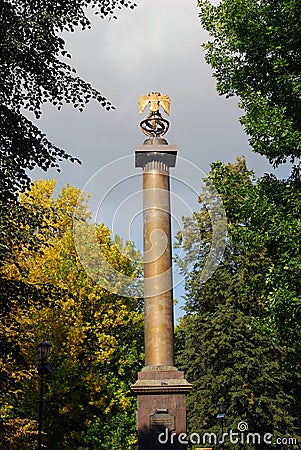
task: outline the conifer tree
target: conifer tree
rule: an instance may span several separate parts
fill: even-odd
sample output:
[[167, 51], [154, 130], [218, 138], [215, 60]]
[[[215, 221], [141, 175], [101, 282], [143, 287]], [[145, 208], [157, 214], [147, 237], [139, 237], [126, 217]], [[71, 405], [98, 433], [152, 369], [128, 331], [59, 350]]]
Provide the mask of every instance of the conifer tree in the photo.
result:
[[[193, 219], [186, 219], [186, 225], [179, 238], [190, 259], [193, 254], [195, 268], [186, 275], [186, 314], [177, 329], [178, 366], [185, 370], [189, 381], [193, 383], [193, 389], [188, 398], [188, 412], [190, 432], [202, 433], [209, 432], [221, 433], [221, 425], [216, 418], [219, 403], [223, 403], [226, 409], [225, 430], [238, 431], [238, 424], [242, 421], [248, 423], [249, 431], [261, 434], [272, 433], [274, 439], [290, 436], [300, 437], [300, 339], [299, 316], [300, 312], [299, 279], [292, 280], [301, 254], [295, 252], [300, 244], [291, 240], [292, 229], [296, 235], [301, 231], [297, 205], [301, 204], [300, 193], [291, 186], [287, 188], [283, 183], [269, 177], [256, 181], [241, 158], [236, 164], [213, 163], [209, 178], [219, 193], [225, 207], [228, 223], [228, 234], [224, 255], [214, 275], [204, 284], [200, 284], [200, 276], [210, 249], [212, 232], [205, 191], [200, 195], [201, 209]], [[265, 449], [270, 447], [263, 442], [256, 446], [245, 443], [234, 444], [227, 440], [225, 448]], [[287, 304], [292, 296], [296, 300], [290, 303], [290, 315], [284, 323], [284, 318], [288, 315]], [[280, 294], [285, 287], [290, 296], [284, 301]], [[181, 261], [183, 271], [189, 261]], [[199, 234], [193, 234], [196, 228]]]

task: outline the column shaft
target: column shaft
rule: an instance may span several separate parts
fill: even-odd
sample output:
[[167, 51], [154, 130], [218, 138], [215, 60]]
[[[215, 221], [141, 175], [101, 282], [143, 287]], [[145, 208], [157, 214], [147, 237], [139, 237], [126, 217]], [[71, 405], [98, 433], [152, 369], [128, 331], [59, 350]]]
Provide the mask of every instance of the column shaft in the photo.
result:
[[145, 319], [145, 366], [174, 366], [173, 333], [173, 301], [172, 278], [171, 231], [170, 208], [169, 175], [168, 167], [160, 162], [154, 161], [146, 164], [143, 175], [144, 209], [144, 297], [145, 303], [144, 307]]

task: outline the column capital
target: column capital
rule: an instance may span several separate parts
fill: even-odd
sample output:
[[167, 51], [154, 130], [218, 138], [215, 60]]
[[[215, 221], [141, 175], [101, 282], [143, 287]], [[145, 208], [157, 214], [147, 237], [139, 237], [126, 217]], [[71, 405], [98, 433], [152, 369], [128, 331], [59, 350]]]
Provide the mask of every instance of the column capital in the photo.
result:
[[135, 151], [135, 167], [145, 167], [146, 164], [153, 161], [163, 162], [167, 167], [175, 167], [176, 162], [177, 150], [177, 145], [171, 145], [167, 144], [163, 145], [143, 144], [145, 145], [136, 146]]

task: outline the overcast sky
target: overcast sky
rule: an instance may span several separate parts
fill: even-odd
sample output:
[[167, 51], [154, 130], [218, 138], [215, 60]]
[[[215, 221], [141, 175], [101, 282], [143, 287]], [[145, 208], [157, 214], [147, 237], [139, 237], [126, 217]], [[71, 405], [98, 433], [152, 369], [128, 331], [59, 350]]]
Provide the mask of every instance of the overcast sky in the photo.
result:
[[[172, 173], [174, 232], [180, 227], [182, 214], [187, 215], [197, 207], [197, 194], [200, 190], [202, 175], [208, 171], [212, 161], [233, 162], [238, 155], [245, 155], [248, 165], [258, 176], [273, 170], [265, 158], [252, 153], [247, 137], [238, 121], [241, 112], [237, 107], [237, 99], [226, 99], [217, 95], [210, 69], [205, 62], [201, 44], [209, 38], [200, 25], [195, 0], [142, 0], [134, 10], [123, 10], [118, 12], [118, 20], [107, 20], [93, 19], [93, 30], [65, 35], [68, 50], [72, 55], [72, 64], [77, 70], [77, 74], [101, 91], [116, 107], [116, 111], [107, 112], [94, 102], [87, 106], [83, 114], [66, 105], [59, 113], [54, 107], [46, 106], [39, 126], [53, 143], [80, 159], [82, 164], [63, 163], [61, 175], [54, 171], [44, 172], [34, 171], [33, 178], [57, 178], [59, 190], [68, 182], [91, 193], [91, 206], [98, 222], [103, 221], [112, 229], [126, 239], [130, 236], [140, 249], [142, 245], [142, 231], [141, 212], [142, 206], [140, 169], [134, 169], [134, 151], [136, 144], [143, 144], [144, 136], [139, 129], [140, 119], [137, 104], [139, 96], [155, 90], [171, 97], [170, 130], [166, 136], [169, 144], [178, 144], [178, 166]], [[284, 168], [277, 171], [278, 176], [287, 176]], [[174, 291], [178, 298], [182, 292], [181, 286]]]

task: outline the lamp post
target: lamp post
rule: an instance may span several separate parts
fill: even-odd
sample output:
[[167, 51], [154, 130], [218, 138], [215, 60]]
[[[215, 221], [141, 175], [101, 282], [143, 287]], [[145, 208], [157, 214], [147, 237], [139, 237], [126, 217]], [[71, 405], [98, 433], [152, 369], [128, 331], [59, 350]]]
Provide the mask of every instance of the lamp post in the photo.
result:
[[225, 416], [224, 405], [225, 404], [221, 403], [219, 405], [219, 411], [216, 417], [219, 420], [221, 420], [222, 432], [222, 449], [224, 450], [224, 422]]
[[37, 370], [41, 377], [40, 380], [40, 386], [39, 407], [38, 430], [38, 450], [42, 448], [42, 432], [43, 410], [43, 404], [44, 382], [44, 375], [52, 373], [51, 365], [47, 361], [50, 351], [51, 344], [46, 341], [41, 341], [37, 346], [38, 352], [38, 361]]

